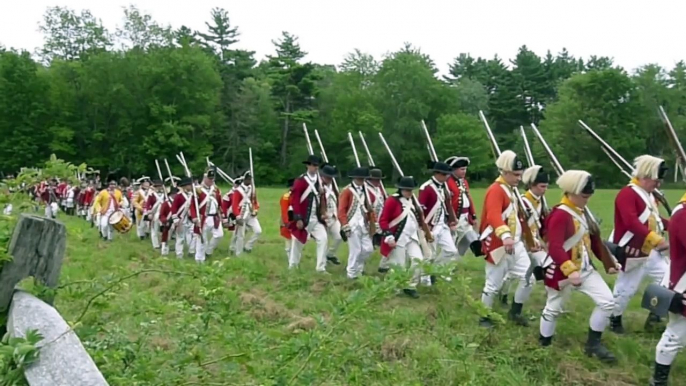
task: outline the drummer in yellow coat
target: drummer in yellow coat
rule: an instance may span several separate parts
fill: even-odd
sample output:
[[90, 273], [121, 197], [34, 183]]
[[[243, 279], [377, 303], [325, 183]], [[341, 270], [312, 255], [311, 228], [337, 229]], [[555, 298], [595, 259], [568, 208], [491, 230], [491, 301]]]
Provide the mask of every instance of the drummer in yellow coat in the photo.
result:
[[110, 216], [115, 212], [119, 210], [122, 202], [122, 192], [117, 187], [117, 181], [110, 181], [107, 189], [102, 190], [95, 199], [94, 207], [98, 207], [100, 216], [100, 229], [103, 239], [111, 241], [113, 237], [114, 230], [109, 221]]

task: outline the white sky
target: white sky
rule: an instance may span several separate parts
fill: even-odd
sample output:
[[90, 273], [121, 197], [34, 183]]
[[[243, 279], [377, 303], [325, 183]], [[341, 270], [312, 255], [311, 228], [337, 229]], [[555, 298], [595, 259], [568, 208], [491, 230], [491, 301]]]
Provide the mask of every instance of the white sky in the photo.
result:
[[42, 44], [42, 36], [36, 29], [47, 7], [58, 5], [78, 10], [88, 9], [111, 30], [122, 24], [123, 6], [134, 4], [142, 11], [150, 13], [157, 22], [178, 28], [181, 24], [203, 32], [213, 6], [228, 9], [233, 26], [237, 25], [241, 34], [240, 47], [255, 51], [258, 60], [273, 52], [271, 40], [279, 37], [282, 30], [298, 35], [303, 49], [309, 53], [307, 59], [322, 64], [339, 64], [347, 53], [356, 48], [380, 58], [383, 54], [400, 48], [404, 42], [410, 42], [430, 55], [444, 74], [449, 64], [461, 52], [489, 58], [496, 54], [505, 59], [512, 58], [523, 43], [542, 57], [549, 48], [555, 54], [565, 46], [573, 56], [586, 58], [593, 54], [613, 57], [616, 63], [629, 70], [648, 63], [657, 63], [670, 69], [680, 59], [686, 60], [686, 47], [682, 40], [686, 35], [686, 24], [680, 20], [686, 13], [686, 0], [469, 0], [394, 0], [237, 0], [229, 1], [213, 0], [172, 1], [152, 0], [0, 0], [0, 44], [32, 51]]

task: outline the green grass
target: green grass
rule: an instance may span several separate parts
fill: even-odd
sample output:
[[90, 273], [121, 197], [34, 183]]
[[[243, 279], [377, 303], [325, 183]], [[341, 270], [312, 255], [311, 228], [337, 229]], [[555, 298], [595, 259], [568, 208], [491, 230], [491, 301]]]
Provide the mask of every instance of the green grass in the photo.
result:
[[[576, 292], [566, 307], [571, 312], [560, 317], [553, 347], [545, 349], [538, 347], [538, 318], [546, 300], [543, 285], [538, 283], [525, 310], [532, 318], [532, 327], [523, 328], [505, 323], [490, 331], [478, 327], [479, 298], [484, 281], [484, 261], [470, 256], [459, 263], [458, 279], [432, 288], [420, 287], [421, 299], [415, 300], [396, 294], [403, 277], [399, 273], [385, 279], [375, 274], [380, 255], [375, 252], [366, 268], [367, 275], [355, 283], [345, 279], [345, 264], [330, 268], [330, 278], [314, 274], [314, 244], [307, 244], [299, 272], [288, 272], [282, 239], [278, 234], [278, 202], [282, 189], [260, 189], [261, 209], [260, 218], [264, 233], [253, 253], [228, 259], [228, 234], [221, 243], [212, 261], [201, 267], [190, 258], [180, 261], [172, 257], [164, 259], [151, 249], [150, 242], [137, 240], [134, 231], [107, 244], [80, 219], [61, 217], [68, 227], [68, 247], [55, 304], [66, 320], [77, 323], [75, 330], [111, 385], [551, 385], [647, 385], [659, 333], [645, 333], [641, 329], [647, 313], [640, 308], [640, 295], [633, 299], [624, 319], [630, 335], [621, 338], [607, 332], [603, 339], [620, 360], [616, 366], [605, 365], [584, 356], [583, 349], [593, 302]], [[614, 191], [599, 191], [591, 201], [591, 209], [604, 220], [602, 227], [606, 236], [612, 225]], [[671, 373], [673, 382], [686, 377], [683, 355]], [[104, 292], [118, 279], [144, 269], [170, 272], [147, 272], [132, 277]], [[475, 202], [480, 211], [484, 190], [474, 190]], [[559, 201], [559, 190], [547, 193], [550, 205]], [[667, 191], [670, 202], [675, 203], [683, 192]], [[91, 298], [96, 297], [82, 319], [78, 320]], [[343, 263], [348, 259], [345, 245], [340, 252]], [[507, 310], [497, 305], [495, 311], [504, 316]]]

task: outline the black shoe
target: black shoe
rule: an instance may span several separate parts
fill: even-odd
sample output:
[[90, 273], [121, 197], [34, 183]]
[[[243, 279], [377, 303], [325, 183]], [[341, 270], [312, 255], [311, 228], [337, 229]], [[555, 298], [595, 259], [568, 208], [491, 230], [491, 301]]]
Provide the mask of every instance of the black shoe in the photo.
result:
[[379, 267], [378, 270], [378, 272], [384, 274], [388, 272], [389, 272], [389, 268], [383, 268]]
[[145, 236], [139, 236], [139, 238], [141, 241], [145, 239]]
[[435, 285], [437, 281], [437, 277], [434, 275], [430, 275], [430, 281], [432, 286], [434, 286]]
[[505, 306], [509, 305], [508, 304], [508, 296], [507, 294], [503, 294], [502, 296], [501, 294], [501, 304]]
[[541, 335], [539, 335], [539, 342], [542, 347], [547, 347], [551, 345], [552, 343], [552, 336], [548, 337], [545, 337]]
[[490, 318], [486, 317], [482, 317], [479, 321], [479, 326], [485, 328], [493, 328], [494, 326], [494, 325]]
[[335, 256], [327, 256], [327, 261], [328, 261], [335, 265], [340, 265], [340, 263], [339, 259]]
[[618, 334], [624, 334], [625, 330], [622, 323], [622, 315], [618, 315], [620, 316], [611, 316], [610, 319], [610, 330], [615, 333]]
[[244, 249], [244, 252], [249, 254], [252, 253], [252, 249]]
[[650, 381], [650, 386], [668, 386], [668, 379], [671, 367], [671, 365], [663, 365], [656, 363], [655, 364], [654, 374]]
[[410, 297], [414, 299], [420, 298], [416, 290], [414, 289], [404, 289], [403, 292]]
[[613, 363], [617, 362], [617, 360], [613, 353], [608, 350], [601, 342], [601, 338], [602, 332], [592, 331], [594, 330], [589, 329], [588, 339], [585, 346], [585, 352], [587, 356], [592, 357], [597, 357], [601, 362], [608, 363]]
[[522, 315], [523, 304], [519, 303], [513, 302], [510, 310], [508, 314], [508, 318], [516, 324], [520, 326], [527, 327], [529, 326], [528, 320]]
[[644, 325], [644, 330], [650, 332], [663, 330], [664, 328], [661, 317], [653, 313], [649, 313]]

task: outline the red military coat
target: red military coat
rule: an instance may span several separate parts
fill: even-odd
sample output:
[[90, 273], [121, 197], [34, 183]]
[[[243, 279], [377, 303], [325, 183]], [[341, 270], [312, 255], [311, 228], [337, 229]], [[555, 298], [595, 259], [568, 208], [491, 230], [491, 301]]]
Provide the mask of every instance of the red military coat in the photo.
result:
[[562, 208], [563, 205], [583, 219], [583, 212], [576, 207], [568, 199], [563, 198], [562, 203], [554, 208], [546, 219], [546, 236], [548, 244], [548, 253], [553, 262], [546, 268], [544, 282], [546, 286], [558, 290], [566, 281], [570, 273], [581, 270], [582, 242], [586, 247], [590, 259], [591, 250], [596, 257], [602, 254], [601, 248], [605, 248], [599, 235], [590, 235], [587, 230], [584, 235], [575, 246], [568, 251], [565, 251], [563, 246], [565, 241], [573, 237], [579, 228], [579, 221], [571, 214]]
[[162, 234], [161, 241], [164, 243], [168, 242], [170, 226], [170, 220], [172, 216], [172, 204], [168, 201], [164, 201], [161, 205], [159, 209], [159, 220], [162, 225]]
[[[320, 200], [326, 200], [319, 193], [321, 186], [321, 182], [318, 177], [312, 185], [307, 181], [307, 176], [304, 174], [297, 178], [294, 182], [289, 199], [293, 214], [293, 220], [289, 225], [292, 236], [305, 245], [308, 237], [308, 233], [306, 229], [310, 219], [312, 211], [316, 211], [319, 222], [324, 214], [320, 212]], [[297, 220], [302, 220], [304, 225], [303, 229], [297, 229]]]
[[[677, 292], [686, 293], [686, 208], [683, 207], [686, 205], [686, 194], [681, 199], [679, 204], [674, 209], [670, 219], [669, 240], [669, 249], [671, 262], [670, 265], [669, 288]], [[682, 313], [686, 317], [686, 306]]]
[[[464, 187], [460, 186], [458, 179], [452, 174], [448, 179], [446, 184], [452, 195], [451, 203], [458, 218], [463, 212], [468, 214], [468, 222], [473, 225], [476, 219], [475, 207], [471, 196], [469, 193], [469, 185], [466, 179], [461, 179]], [[463, 200], [463, 188], [469, 200], [470, 204], [469, 208], [463, 209], [464, 205]]]
[[184, 220], [188, 214], [188, 209], [184, 210], [186, 208], [190, 206], [189, 202], [187, 206], [187, 200], [192, 200], [192, 193], [179, 192], [175, 196], [170, 207], [172, 219], [175, 221], [177, 220]]
[[[204, 186], [197, 189], [198, 203], [200, 215], [200, 224], [204, 224], [207, 216], [206, 211], [209, 203], [208, 195], [206, 192], [212, 192], [212, 195], [216, 201], [216, 213], [214, 217], [214, 228], [218, 228], [220, 226], [221, 204], [222, 197], [219, 188], [215, 186], [211, 189]], [[196, 205], [193, 199], [191, 203], [189, 211], [192, 220], [196, 220], [197, 216]], [[201, 227], [196, 226], [194, 228], [195, 234], [200, 234]]]
[[420, 187], [418, 200], [423, 211], [424, 217], [429, 228], [433, 228], [433, 226], [445, 220], [436, 217], [437, 215], [442, 216], [446, 215], [444, 208], [441, 207], [441, 202], [437, 192], [443, 190], [445, 195], [445, 186], [433, 178], [431, 178]]
[[[516, 210], [515, 198], [511, 186], [510, 188], [502, 177], [499, 177], [487, 190], [482, 211], [479, 233], [482, 235], [487, 234], [482, 243], [482, 250], [485, 254], [485, 258], [491, 265], [495, 263], [491, 255], [491, 251], [504, 246], [501, 238], [504, 234], [509, 232], [511, 237], [516, 237], [513, 233], [514, 229], [515, 223], [508, 223], [512, 217]], [[524, 225], [518, 215], [514, 221], [519, 221], [519, 225], [524, 233]], [[507, 211], [511, 212], [507, 219], [503, 219], [503, 215]], [[510, 192], [511, 197], [507, 194]]]
[[[654, 201], [654, 197], [641, 190], [645, 194], [645, 198], [630, 185], [621, 189], [615, 200], [614, 231], [612, 242], [619, 245], [620, 241], [624, 241], [628, 238], [627, 231], [634, 235], [626, 245], [624, 249], [627, 259], [626, 261], [620, 261], [624, 270], [627, 264], [631, 265], [633, 261], [639, 262], [645, 260], [652, 250], [663, 240], [662, 236], [655, 232], [657, 226], [654, 216], [650, 215], [643, 221], [639, 218], [644, 212], [647, 206], [645, 200], [650, 200]], [[670, 223], [665, 218], [659, 218], [666, 231]]]
[[[385, 239], [387, 236], [392, 235], [397, 242], [400, 238], [407, 222], [407, 218], [410, 214], [406, 212], [402, 202], [401, 201], [401, 195], [397, 193], [388, 197], [384, 204], [384, 206], [379, 219], [379, 226], [382, 232], [383, 236], [381, 241], [380, 252], [383, 257], [388, 257], [394, 248], [388, 245]], [[405, 205], [412, 205], [411, 202]]]

